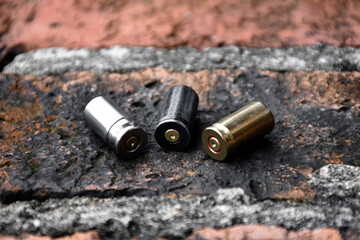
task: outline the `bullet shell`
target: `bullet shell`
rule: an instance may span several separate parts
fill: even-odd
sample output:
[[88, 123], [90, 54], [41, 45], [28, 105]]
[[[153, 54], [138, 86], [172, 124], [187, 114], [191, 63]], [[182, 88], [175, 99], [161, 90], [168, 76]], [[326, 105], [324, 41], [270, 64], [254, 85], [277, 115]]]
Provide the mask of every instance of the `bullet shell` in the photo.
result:
[[227, 116], [204, 130], [202, 134], [202, 143], [203, 147], [207, 153], [209, 155], [213, 158], [220, 161], [224, 160], [240, 149], [242, 145], [248, 141], [264, 135], [270, 132], [274, 127], [274, 118], [270, 110], [261, 102], [253, 102]]
[[195, 91], [190, 87], [182, 85], [177, 85], [172, 87], [166, 92], [160, 114], [160, 119], [155, 129], [155, 134], [154, 132], [155, 139], [160, 146], [165, 149], [179, 151], [185, 149], [188, 145], [190, 141], [192, 128], [197, 110], [199, 99]]
[[94, 130], [97, 135], [113, 149], [114, 149], [117, 155], [122, 158], [133, 158], [137, 156], [142, 152], [143, 148], [147, 141], [147, 135], [141, 128], [136, 126], [133, 122], [129, 121], [121, 111], [121, 109], [110, 99], [102, 95], [91, 100], [84, 109], [84, 117], [87, 124]]

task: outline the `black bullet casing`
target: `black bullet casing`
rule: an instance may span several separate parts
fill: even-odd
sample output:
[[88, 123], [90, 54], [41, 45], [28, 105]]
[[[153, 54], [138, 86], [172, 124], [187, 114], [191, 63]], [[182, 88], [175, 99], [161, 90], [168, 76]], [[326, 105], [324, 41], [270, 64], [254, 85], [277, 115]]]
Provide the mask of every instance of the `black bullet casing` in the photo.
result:
[[195, 117], [197, 111], [199, 100], [197, 93], [190, 87], [183, 85], [177, 85], [172, 87], [166, 92], [160, 112], [160, 119], [156, 127], [154, 135], [157, 142], [162, 148], [169, 150], [180, 151], [186, 148], [190, 142], [191, 134], [191, 130], [193, 126]]

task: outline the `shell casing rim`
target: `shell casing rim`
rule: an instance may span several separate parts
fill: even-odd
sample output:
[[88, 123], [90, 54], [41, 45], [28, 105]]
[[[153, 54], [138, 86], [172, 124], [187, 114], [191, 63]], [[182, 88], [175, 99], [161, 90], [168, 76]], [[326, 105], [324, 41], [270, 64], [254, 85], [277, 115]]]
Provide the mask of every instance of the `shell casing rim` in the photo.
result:
[[[226, 159], [229, 155], [231, 151], [229, 142], [232, 138], [229, 131], [227, 130], [225, 126], [221, 125], [219, 129], [219, 124], [214, 123], [212, 126], [208, 127], [203, 131], [202, 136], [202, 143], [203, 147], [208, 155], [214, 159], [220, 161], [222, 161]], [[217, 153], [212, 149], [211, 149], [209, 145], [209, 141], [211, 137], [215, 137], [219, 142], [221, 147], [218, 153]]]
[[[156, 127], [154, 132], [154, 136], [155, 140], [159, 146], [165, 149], [175, 151], [180, 151], [184, 149], [189, 145], [190, 141], [190, 134], [189, 130], [186, 125], [182, 122], [178, 120], [171, 119], [167, 119], [158, 123]], [[173, 129], [179, 132], [179, 138], [176, 142], [172, 142], [168, 141], [165, 137], [165, 132], [170, 129]]]
[[[117, 129], [115, 133], [115, 139], [112, 140], [115, 151], [118, 156], [124, 158], [133, 158], [139, 155], [142, 151], [146, 144], [148, 139], [147, 134], [142, 128], [135, 126], [132, 125]], [[126, 143], [131, 137], [136, 137], [139, 139], [139, 143], [137, 145], [134, 149], [127, 149], [126, 147]]]

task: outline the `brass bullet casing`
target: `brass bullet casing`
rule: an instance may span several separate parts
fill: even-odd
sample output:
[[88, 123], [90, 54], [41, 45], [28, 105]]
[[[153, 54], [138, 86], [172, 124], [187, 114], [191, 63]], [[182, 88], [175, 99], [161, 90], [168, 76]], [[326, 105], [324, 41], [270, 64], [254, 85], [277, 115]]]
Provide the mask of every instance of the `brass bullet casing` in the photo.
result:
[[202, 134], [202, 144], [206, 152], [213, 158], [220, 161], [224, 160], [232, 154], [237, 151], [240, 146], [250, 140], [270, 132], [275, 127], [274, 118], [270, 110], [262, 102], [253, 102], [225, 117], [204, 130]]

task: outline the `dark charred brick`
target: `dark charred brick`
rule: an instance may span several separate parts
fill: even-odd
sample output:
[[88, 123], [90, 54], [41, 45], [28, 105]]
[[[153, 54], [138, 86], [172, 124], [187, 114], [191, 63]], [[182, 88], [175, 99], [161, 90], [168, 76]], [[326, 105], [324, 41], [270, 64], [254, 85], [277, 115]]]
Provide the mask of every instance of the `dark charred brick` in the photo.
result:
[[[202, 71], [194, 73], [176, 73], [163, 69], [147, 69], [143, 71], [123, 74], [106, 74], [100, 77], [87, 72], [68, 73], [57, 77], [1, 75], [0, 103], [1, 160], [0, 171], [0, 186], [1, 200], [7, 203], [18, 200], [57, 198], [79, 196], [96, 196], [103, 197], [140, 195], [189, 195], [208, 194], [220, 188], [240, 187], [257, 199], [289, 199], [301, 201], [313, 198], [315, 193], [306, 183], [304, 175], [328, 163], [340, 163], [358, 165], [360, 141], [360, 126], [358, 121], [360, 102], [359, 73], [313, 72], [278, 73], [272, 72], [245, 72], [226, 70]], [[260, 100], [273, 111], [276, 121], [275, 129], [265, 137], [249, 144], [232, 159], [226, 162], [218, 162], [208, 157], [202, 149], [200, 142], [201, 131], [207, 126], [250, 102]], [[82, 112], [88, 101], [98, 95], [109, 95], [133, 119], [150, 134], [150, 139], [143, 155], [137, 159], [125, 161], [116, 157], [115, 153], [92, 132], [84, 123]], [[176, 84], [185, 84], [193, 87], [199, 94], [200, 102], [193, 144], [185, 152], [166, 152], [157, 145], [151, 135], [158, 118], [158, 113], [164, 93], [169, 87]]]

